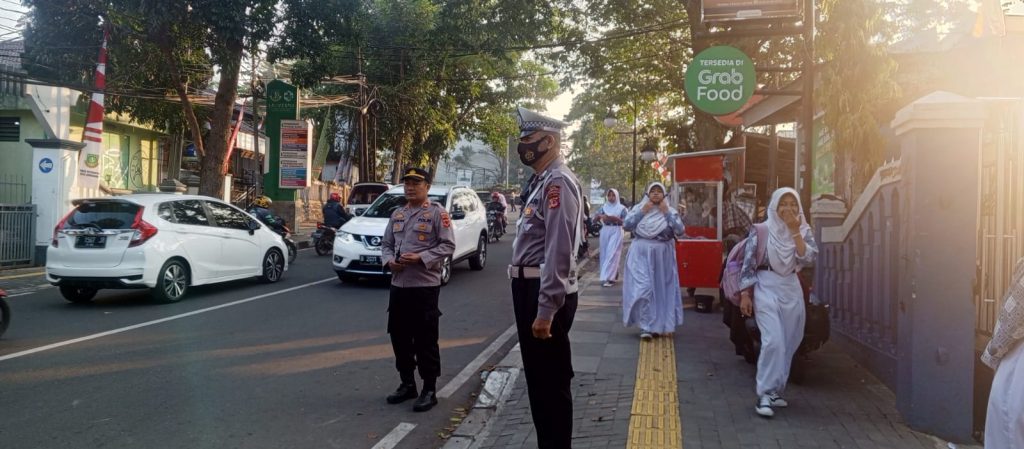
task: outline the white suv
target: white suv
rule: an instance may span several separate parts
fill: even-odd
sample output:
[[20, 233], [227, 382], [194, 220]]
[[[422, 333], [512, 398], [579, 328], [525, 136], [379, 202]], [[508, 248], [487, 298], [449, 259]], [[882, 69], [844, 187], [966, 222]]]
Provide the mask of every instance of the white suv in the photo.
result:
[[278, 282], [287, 268], [287, 249], [281, 237], [238, 208], [209, 197], [162, 194], [137, 194], [114, 197], [74, 200], [75, 208], [56, 225], [51, 244], [47, 251], [46, 276], [50, 283], [59, 287], [64, 298], [72, 302], [90, 302], [100, 288], [151, 288], [153, 298], [166, 303], [181, 300], [191, 286], [255, 277], [267, 282]]
[[[382, 263], [381, 242], [392, 212], [405, 204], [404, 187], [400, 186], [391, 189], [376, 199], [363, 215], [353, 218], [340, 229], [335, 239], [333, 251], [333, 267], [342, 281], [353, 281], [361, 277], [382, 277], [390, 275], [390, 271]], [[481, 270], [485, 267], [487, 252], [487, 222], [484, 207], [474, 191], [466, 187], [452, 187], [432, 187], [428, 193], [428, 200], [445, 206], [451, 216], [456, 246], [453, 257], [444, 260], [442, 264], [442, 286], [450, 281], [452, 264], [468, 259], [471, 269]]]

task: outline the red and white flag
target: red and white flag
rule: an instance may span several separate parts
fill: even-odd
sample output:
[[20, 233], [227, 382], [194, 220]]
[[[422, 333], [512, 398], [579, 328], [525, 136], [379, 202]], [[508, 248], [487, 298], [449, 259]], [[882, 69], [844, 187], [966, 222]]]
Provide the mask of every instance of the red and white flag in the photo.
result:
[[651, 162], [651, 167], [661, 176], [661, 181], [665, 182], [669, 182], [671, 179], [671, 175], [670, 171], [668, 167], [668, 160], [666, 154], [659, 154], [657, 160]]
[[98, 188], [101, 170], [104, 110], [105, 72], [107, 59], [107, 43], [109, 35], [105, 30], [98, 62], [96, 67], [95, 82], [96, 91], [92, 94], [91, 101], [87, 114], [83, 138], [85, 145], [79, 158], [78, 186], [88, 188]]

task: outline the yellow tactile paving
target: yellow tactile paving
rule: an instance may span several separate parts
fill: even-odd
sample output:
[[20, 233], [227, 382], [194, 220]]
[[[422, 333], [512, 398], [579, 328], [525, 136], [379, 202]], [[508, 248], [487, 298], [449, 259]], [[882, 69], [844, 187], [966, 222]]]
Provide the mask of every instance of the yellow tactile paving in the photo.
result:
[[674, 346], [673, 337], [663, 337], [640, 342], [640, 354], [637, 367], [637, 374], [630, 420], [628, 449], [682, 449], [681, 423], [678, 412], [678, 396]]

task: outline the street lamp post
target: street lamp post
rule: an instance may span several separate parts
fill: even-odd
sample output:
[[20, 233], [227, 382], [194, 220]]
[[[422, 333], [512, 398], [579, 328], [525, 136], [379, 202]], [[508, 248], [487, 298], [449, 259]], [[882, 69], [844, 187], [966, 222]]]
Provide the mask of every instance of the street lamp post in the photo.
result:
[[[633, 104], [633, 122], [631, 131], [612, 131], [616, 134], [632, 134], [632, 162], [631, 183], [632, 187], [631, 198], [631, 204], [636, 205], [636, 174], [637, 144], [637, 112], [635, 102]], [[605, 126], [610, 129], [614, 127], [619, 122], [610, 108], [609, 111], [603, 122]]]

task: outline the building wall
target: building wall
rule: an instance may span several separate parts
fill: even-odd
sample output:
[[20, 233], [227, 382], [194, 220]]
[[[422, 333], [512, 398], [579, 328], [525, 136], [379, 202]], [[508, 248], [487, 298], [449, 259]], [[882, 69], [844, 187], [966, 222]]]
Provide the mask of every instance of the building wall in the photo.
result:
[[0, 203], [13, 203], [17, 204], [30, 201], [32, 177], [32, 169], [33, 149], [29, 144], [25, 143], [25, 139], [42, 139], [46, 137], [43, 128], [32, 113], [26, 109], [14, 110], [0, 110], [0, 117], [18, 117], [20, 122], [19, 140], [15, 142], [0, 142]]

